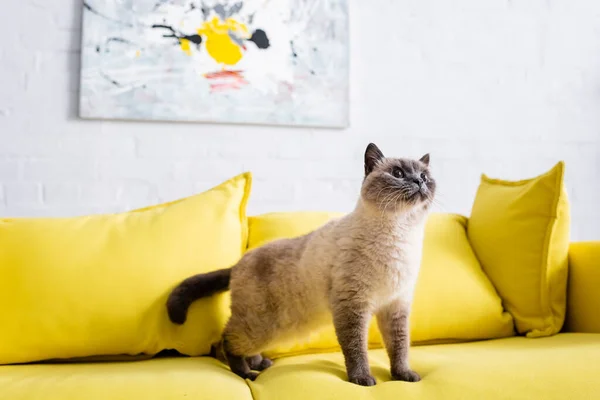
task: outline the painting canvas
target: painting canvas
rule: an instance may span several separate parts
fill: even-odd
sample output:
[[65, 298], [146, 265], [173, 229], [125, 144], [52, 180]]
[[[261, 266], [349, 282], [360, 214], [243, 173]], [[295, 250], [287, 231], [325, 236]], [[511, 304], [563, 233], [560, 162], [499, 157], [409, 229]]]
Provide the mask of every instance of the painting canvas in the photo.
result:
[[348, 123], [348, 13], [346, 0], [85, 0], [83, 20], [80, 114], [82, 118], [269, 124], [332, 127], [345, 127]]

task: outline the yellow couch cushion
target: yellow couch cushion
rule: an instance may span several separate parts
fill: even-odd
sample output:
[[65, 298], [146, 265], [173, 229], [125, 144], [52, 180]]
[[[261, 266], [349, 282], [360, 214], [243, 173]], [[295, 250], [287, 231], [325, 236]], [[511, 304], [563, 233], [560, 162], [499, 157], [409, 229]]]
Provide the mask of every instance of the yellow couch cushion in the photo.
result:
[[564, 322], [566, 306], [566, 291], [568, 267], [568, 252], [570, 236], [570, 217], [568, 201], [563, 182], [564, 163], [560, 162], [548, 172], [535, 178], [518, 181], [508, 181], [490, 178], [483, 175], [474, 202], [468, 226], [468, 237], [479, 260], [504, 302], [505, 308], [513, 315], [518, 332], [529, 337], [547, 336], [559, 332]]
[[255, 400], [274, 400], [278, 399], [295, 400], [315, 399], [326, 400], [374, 399], [381, 400], [389, 399], [416, 400], [436, 399], [451, 400], [477, 399], [494, 400], [529, 400], [533, 399], [556, 400], [579, 400], [596, 399], [600, 390], [600, 362], [600, 334], [562, 334], [533, 341], [523, 337], [516, 337], [468, 343], [424, 346], [415, 347], [410, 353], [411, 365], [423, 378], [417, 383], [391, 381], [388, 358], [384, 350], [371, 350], [368, 355], [372, 371], [378, 385], [371, 387], [363, 387], [348, 383], [342, 353], [334, 353], [307, 355], [278, 359], [272, 367], [261, 374], [255, 382], [249, 382]]
[[589, 241], [572, 243], [569, 250], [569, 268], [568, 291], [567, 312], [565, 326], [565, 330], [571, 332], [579, 332], [600, 333], [600, 241]]
[[251, 174], [242, 174], [203, 193], [184, 199], [135, 211], [111, 215], [98, 215], [70, 218], [42, 218], [0, 219], [0, 363], [20, 363], [47, 359], [122, 354], [154, 354], [163, 349], [176, 349], [185, 354], [195, 355], [208, 353], [212, 342], [217, 341], [228, 314], [228, 297], [223, 295], [199, 301], [191, 307], [189, 322], [180, 327], [169, 322], [164, 304], [170, 290], [183, 279], [193, 274], [231, 266], [242, 256], [247, 240], [247, 226], [245, 207], [251, 184]]
[[[411, 319], [411, 331], [412, 339], [415, 343], [448, 342], [505, 337], [513, 335], [513, 322], [509, 314], [503, 311], [500, 299], [490, 282], [483, 272], [472, 251], [466, 236], [466, 217], [450, 214], [432, 214], [427, 222], [424, 244], [422, 266], [418, 280]], [[272, 213], [249, 218], [249, 249], [254, 248], [276, 239], [293, 237], [310, 232], [331, 219], [342, 215], [338, 213], [316, 212], [293, 212], [289, 213]], [[305, 341], [289, 345], [282, 345], [268, 353], [271, 357], [312, 352], [338, 350], [339, 346], [332, 325], [323, 331], [315, 332]], [[382, 340], [374, 319], [369, 331], [369, 347], [374, 348], [382, 347]]]
[[256, 248], [276, 239], [291, 238], [300, 236], [309, 233], [333, 219], [343, 216], [345, 214], [336, 212], [299, 211], [297, 212], [273, 212], [255, 216], [250, 216], [248, 219], [249, 232], [248, 245], [248, 250]]
[[561, 334], [533, 341], [520, 337], [468, 343], [415, 347], [411, 352], [411, 364], [422, 376], [422, 382], [410, 383], [390, 381], [388, 360], [384, 350], [370, 350], [369, 361], [378, 385], [368, 388], [347, 383], [342, 353], [306, 355], [278, 359], [272, 367], [261, 374], [255, 382], [243, 381], [217, 360], [208, 357], [188, 358], [158, 358], [144, 361], [73, 364], [45, 364], [0, 366], [0, 400], [26, 400], [43, 398], [48, 400], [95, 399], [230, 399], [241, 400], [253, 398], [258, 400], [283, 399], [295, 400], [316, 399], [439, 399], [450, 400], [467, 399], [556, 400], [569, 399], [580, 400], [595, 399], [600, 391], [600, 380], [596, 379], [600, 373], [600, 334]]
[[143, 361], [123, 362], [81, 363], [20, 365], [0, 366], [0, 400], [30, 400], [34, 399], [55, 400], [111, 400], [115, 399], [132, 400], [205, 400], [241, 400], [252, 399], [250, 389], [243, 379], [230, 372], [229, 368], [215, 359], [209, 357], [189, 358], [159, 358]]

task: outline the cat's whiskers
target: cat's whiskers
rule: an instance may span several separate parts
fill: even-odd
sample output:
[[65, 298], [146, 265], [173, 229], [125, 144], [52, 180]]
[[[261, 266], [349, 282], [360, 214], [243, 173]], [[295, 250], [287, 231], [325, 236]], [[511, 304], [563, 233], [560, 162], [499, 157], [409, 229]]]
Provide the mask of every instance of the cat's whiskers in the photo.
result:
[[378, 193], [376, 197], [376, 200], [374, 201], [378, 202], [379, 200], [379, 198], [381, 194], [384, 190], [393, 189], [393, 186], [389, 185], [388, 186], [384, 186]]
[[[385, 196], [384, 202], [384, 206], [380, 214], [380, 228], [383, 228], [384, 221], [385, 219], [385, 215], [387, 208], [390, 203], [391, 200], [396, 196], [398, 191], [397, 190], [393, 190]], [[397, 189], [391, 185], [387, 187], [391, 189]], [[402, 190], [401, 188], [399, 196], [400, 195], [402, 195]]]
[[408, 188], [402, 187], [398, 189], [396, 188], [393, 189], [397, 189], [388, 196], [386, 197], [387, 201], [385, 204], [381, 213], [381, 227], [383, 227], [383, 223], [385, 218], [386, 210], [387, 212], [387, 208], [392, 202], [394, 205], [394, 211], [397, 212], [397, 209], [398, 201], [401, 197], [405, 197], [408, 193]]

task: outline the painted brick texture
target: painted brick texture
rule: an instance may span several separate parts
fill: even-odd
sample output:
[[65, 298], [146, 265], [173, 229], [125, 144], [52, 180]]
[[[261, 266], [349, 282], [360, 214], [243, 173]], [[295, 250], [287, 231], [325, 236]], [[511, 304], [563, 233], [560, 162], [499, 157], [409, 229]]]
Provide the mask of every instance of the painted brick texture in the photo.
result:
[[440, 190], [438, 210], [468, 215], [481, 173], [516, 180], [543, 173], [561, 158], [567, 165], [567, 184], [572, 207], [574, 240], [600, 239], [600, 3], [596, 0], [436, 0], [428, 1], [350, 0], [351, 32], [350, 129], [329, 130], [265, 126], [87, 121], [77, 119], [81, 12], [80, 0], [24, 0], [12, 3], [9, 16], [0, 26], [0, 216], [56, 216], [118, 211], [169, 200], [202, 191], [239, 172], [251, 170], [256, 178], [249, 213], [286, 210], [352, 210], [362, 178], [362, 152], [371, 140], [390, 155], [417, 157], [430, 151]]

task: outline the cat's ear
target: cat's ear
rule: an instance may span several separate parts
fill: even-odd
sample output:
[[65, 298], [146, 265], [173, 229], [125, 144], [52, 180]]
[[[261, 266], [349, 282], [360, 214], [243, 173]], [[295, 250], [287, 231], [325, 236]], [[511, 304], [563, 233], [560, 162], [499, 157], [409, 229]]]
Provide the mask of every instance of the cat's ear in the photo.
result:
[[367, 147], [365, 153], [364, 160], [365, 176], [372, 172], [375, 167], [384, 157], [384, 156], [380, 149], [374, 144], [370, 143]]
[[419, 161], [420, 161], [426, 165], [429, 166], [430, 158], [430, 154], [428, 153], [421, 157]]

